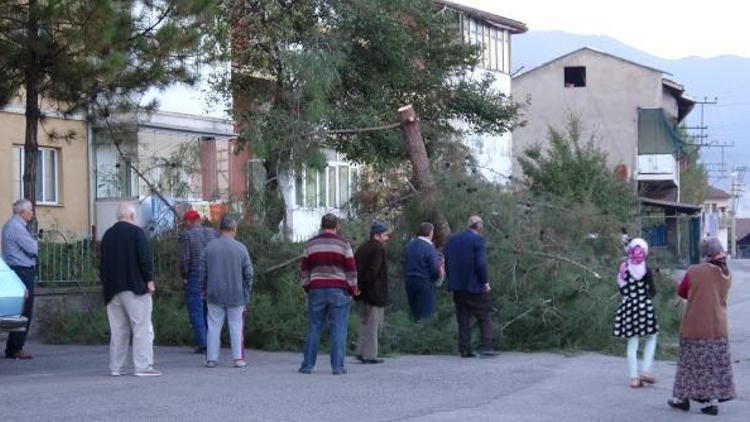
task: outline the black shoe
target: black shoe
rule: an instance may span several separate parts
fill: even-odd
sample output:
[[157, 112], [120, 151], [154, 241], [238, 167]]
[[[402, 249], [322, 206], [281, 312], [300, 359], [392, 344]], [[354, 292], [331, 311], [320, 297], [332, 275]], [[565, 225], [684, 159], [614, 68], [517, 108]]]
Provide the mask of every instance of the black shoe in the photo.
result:
[[689, 411], [690, 409], [690, 400], [676, 401], [672, 399], [671, 399], [667, 402], [670, 407], [681, 410], [685, 411]]
[[356, 358], [359, 362], [364, 363], [365, 360], [362, 355], [355, 355], [355, 360]]
[[715, 416], [719, 414], [718, 406], [714, 405], [712, 405], [705, 407], [701, 408], [701, 413], [709, 415], [713, 415]]
[[460, 355], [463, 358], [474, 358], [477, 356], [474, 352], [468, 351], [470, 352], [461, 352]]
[[384, 360], [375, 358], [376, 359], [362, 359], [360, 360], [362, 364], [380, 364], [384, 363]]
[[498, 356], [499, 354], [498, 352], [491, 350], [482, 350], [480, 351], [479, 352], [479, 357], [482, 358], [493, 358]]
[[199, 347], [201, 346], [194, 348], [194, 353], [197, 354], [205, 354], [207, 350], [207, 348], [205, 347]]

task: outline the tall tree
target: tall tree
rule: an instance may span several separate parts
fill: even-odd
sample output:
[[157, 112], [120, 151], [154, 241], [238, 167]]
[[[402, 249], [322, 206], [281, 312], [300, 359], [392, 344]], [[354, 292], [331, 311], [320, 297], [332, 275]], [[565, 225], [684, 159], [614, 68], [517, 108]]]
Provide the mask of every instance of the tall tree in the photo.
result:
[[109, 118], [113, 113], [131, 108], [145, 92], [152, 88], [163, 88], [174, 82], [192, 83], [195, 79], [197, 56], [204, 39], [202, 35], [213, 23], [215, 2], [206, 0], [8, 0], [0, 3], [0, 75], [0, 106], [4, 106], [16, 96], [24, 100], [26, 124], [24, 149], [23, 195], [36, 205], [35, 171], [40, 121], [44, 118], [41, 103], [64, 114], [83, 112], [93, 118], [97, 116]]
[[[268, 219], [269, 226], [276, 227], [283, 216], [283, 199], [278, 189], [277, 178], [280, 172], [304, 165], [322, 165], [321, 148], [331, 148], [344, 153], [349, 160], [381, 167], [404, 163], [407, 154], [399, 131], [393, 129], [398, 108], [411, 103], [419, 117], [428, 152], [434, 156], [441, 145], [455, 144], [455, 136], [466, 130], [487, 134], [502, 134], [516, 123], [517, 107], [501, 92], [494, 88], [492, 76], [476, 81], [463, 76], [478, 64], [479, 48], [462, 42], [457, 15], [449, 10], [439, 11], [430, 0], [225, 0], [222, 4], [225, 9], [224, 53], [233, 66], [218, 81], [225, 94], [234, 98], [235, 119], [242, 128], [242, 140], [252, 142], [253, 153], [265, 160], [268, 196], [277, 202], [276, 217]], [[460, 120], [466, 123], [461, 130], [455, 123]]]

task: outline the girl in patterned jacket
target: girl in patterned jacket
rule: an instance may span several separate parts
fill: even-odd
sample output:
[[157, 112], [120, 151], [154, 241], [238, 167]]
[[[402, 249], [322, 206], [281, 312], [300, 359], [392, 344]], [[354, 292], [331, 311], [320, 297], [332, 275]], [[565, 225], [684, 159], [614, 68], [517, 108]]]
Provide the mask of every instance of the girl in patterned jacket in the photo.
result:
[[[622, 300], [616, 312], [613, 335], [628, 339], [627, 356], [630, 380], [629, 384], [631, 388], [641, 388], [645, 382], [651, 384], [656, 381], [650, 373], [654, 358], [658, 329], [658, 324], [652, 299], [656, 293], [652, 273], [646, 262], [648, 251], [648, 244], [642, 238], [634, 238], [628, 244], [628, 257], [620, 266], [617, 278], [620, 293]], [[637, 356], [640, 338], [645, 338], [645, 345], [641, 367], [639, 372]]]

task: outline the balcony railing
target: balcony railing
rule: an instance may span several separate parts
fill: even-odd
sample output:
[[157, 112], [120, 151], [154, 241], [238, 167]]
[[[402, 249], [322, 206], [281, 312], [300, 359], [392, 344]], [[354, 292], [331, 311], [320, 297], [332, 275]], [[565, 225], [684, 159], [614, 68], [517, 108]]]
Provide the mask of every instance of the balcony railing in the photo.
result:
[[637, 180], [642, 181], [673, 181], [677, 186], [678, 182], [678, 168], [677, 161], [673, 154], [643, 154], [638, 156], [638, 171]]

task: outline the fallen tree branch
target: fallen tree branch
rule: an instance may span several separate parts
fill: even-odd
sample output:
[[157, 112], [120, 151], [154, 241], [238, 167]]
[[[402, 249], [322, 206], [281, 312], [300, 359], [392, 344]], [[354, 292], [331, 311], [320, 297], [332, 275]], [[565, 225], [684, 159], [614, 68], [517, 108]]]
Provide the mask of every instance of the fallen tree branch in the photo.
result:
[[279, 270], [297, 262], [303, 258], [303, 257], [304, 256], [301, 255], [294, 257], [287, 260], [281, 263], [272, 266], [262, 271], [262, 274], [268, 274], [275, 271]]

